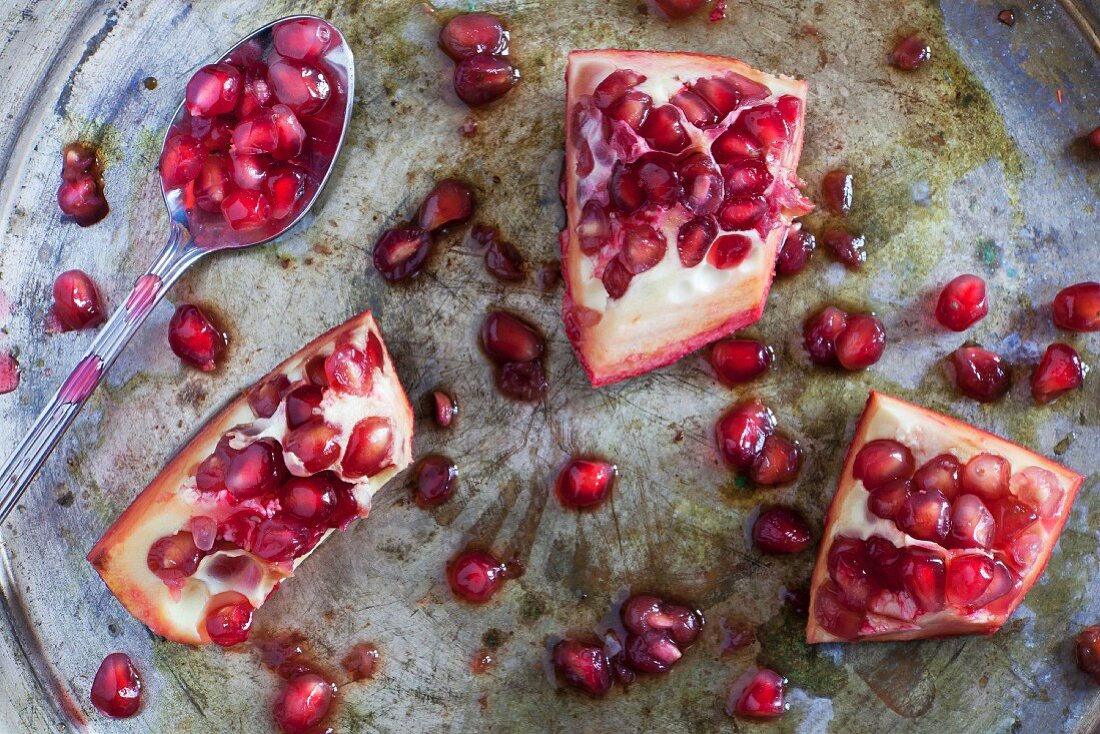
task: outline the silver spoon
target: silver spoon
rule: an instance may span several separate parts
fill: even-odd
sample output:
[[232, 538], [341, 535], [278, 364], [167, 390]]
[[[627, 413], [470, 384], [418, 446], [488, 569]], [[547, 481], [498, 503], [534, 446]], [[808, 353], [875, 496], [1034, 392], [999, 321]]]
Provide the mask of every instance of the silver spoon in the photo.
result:
[[[311, 156], [311, 173], [298, 214], [276, 224], [237, 233], [195, 209], [193, 218], [186, 210], [181, 190], [164, 190], [164, 197], [170, 219], [170, 231], [167, 243], [149, 270], [137, 280], [123, 307], [117, 310], [102, 328], [84, 356], [36, 420], [30, 431], [0, 472], [0, 524], [6, 519], [35, 475], [106, 373], [153, 308], [182, 274], [205, 255], [225, 249], [237, 249], [266, 243], [288, 230], [305, 216], [328, 180], [343, 142], [351, 115], [354, 91], [354, 56], [341, 33], [332, 27], [333, 34], [324, 56], [325, 70], [330, 73], [330, 96], [325, 104], [326, 118], [340, 125], [338, 140], [323, 147], [322, 157]], [[255, 46], [265, 49], [272, 47], [272, 27], [285, 21], [304, 19], [327, 22], [308, 14], [283, 17], [255, 31], [237, 43], [221, 60]], [[162, 142], [162, 149], [175, 127], [188, 115], [182, 101]], [[343, 105], [342, 116], [339, 108], [329, 109], [328, 105]]]

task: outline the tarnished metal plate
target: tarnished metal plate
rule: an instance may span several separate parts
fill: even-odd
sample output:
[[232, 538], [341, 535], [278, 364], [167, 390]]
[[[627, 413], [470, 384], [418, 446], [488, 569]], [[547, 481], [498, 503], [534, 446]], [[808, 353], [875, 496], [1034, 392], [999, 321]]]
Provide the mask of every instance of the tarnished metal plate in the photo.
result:
[[[1096, 689], [1073, 665], [1071, 635], [1099, 618], [1096, 489], [1100, 458], [1096, 380], [1048, 408], [1032, 408], [1024, 378], [1047, 342], [1066, 338], [1094, 365], [1100, 353], [1096, 338], [1054, 333], [1047, 304], [1060, 285], [1097, 276], [1100, 162], [1074, 139], [1097, 124], [1097, 56], [1066, 11], [1052, 0], [1017, 6], [1014, 28], [997, 22], [998, 2], [906, 0], [892, 3], [734, 0], [728, 20], [671, 25], [640, 10], [638, 0], [525, 0], [441, 3], [437, 16], [415, 1], [289, 3], [132, 1], [88, 6], [59, 2], [9, 4], [3, 23], [0, 215], [3, 346], [18, 349], [23, 383], [0, 401], [0, 450], [10, 450], [91, 337], [88, 333], [43, 336], [51, 282], [61, 269], [85, 268], [116, 304], [161, 245], [167, 229], [154, 167], [162, 130], [191, 72], [251, 29], [289, 12], [316, 12], [339, 25], [358, 54], [356, 108], [342, 161], [310, 224], [272, 246], [208, 259], [176, 286], [169, 300], [209, 303], [230, 327], [232, 344], [226, 367], [209, 376], [183, 368], [164, 342], [171, 304], [161, 304], [71, 430], [3, 531], [6, 571], [0, 639], [0, 731], [268, 731], [277, 682], [251, 650], [192, 649], [154, 639], [109, 594], [82, 556], [202, 419], [308, 339], [365, 307], [375, 310], [412, 399], [442, 383], [460, 396], [462, 416], [449, 434], [420, 420], [415, 449], [454, 456], [462, 472], [457, 498], [430, 514], [412, 506], [400, 481], [381, 495], [370, 518], [324, 544], [259, 614], [260, 631], [301, 629], [332, 668], [353, 643], [369, 639], [380, 646], [384, 663], [376, 680], [342, 686], [335, 728], [349, 732], [694, 730], [738, 729], [721, 711], [726, 686], [756, 661], [774, 666], [791, 679], [791, 710], [775, 731], [1090, 731], [1097, 715]], [[728, 392], [707, 375], [699, 356], [599, 392], [590, 389], [561, 332], [559, 291], [540, 290], [533, 271], [556, 258], [564, 62], [569, 49], [616, 46], [736, 55], [765, 70], [807, 78], [811, 87], [803, 171], [811, 192], [822, 171], [842, 162], [857, 176], [853, 221], [869, 238], [870, 261], [862, 273], [850, 275], [820, 252], [806, 274], [776, 285], [763, 321], [749, 330], [777, 346], [780, 369], [749, 390]], [[907, 644], [803, 645], [803, 621], [783, 609], [780, 591], [807, 583], [813, 558], [762, 559], [744, 542], [747, 517], [763, 502], [792, 502], [820, 525], [855, 417], [872, 387], [948, 412], [1063, 461], [1089, 477], [1046, 574], [1004, 629], [996, 635]], [[591, 629], [625, 586], [657, 588], [699, 602], [712, 626], [673, 674], [597, 703], [557, 690], [546, 677], [544, 643], [550, 634]], [[435, 179], [451, 173], [471, 180], [481, 197], [478, 219], [497, 225], [527, 256], [530, 276], [517, 287], [494, 282], [460, 232], [442, 242], [427, 272], [409, 287], [386, 287], [368, 264], [379, 231], [410, 216]], [[442, 16], [475, 6], [507, 16], [524, 79], [501, 106], [470, 114], [452, 96], [451, 64], [433, 44]], [[718, 464], [709, 435], [718, 412], [747, 391], [769, 402], [809, 456], [798, 484], [774, 492], [750, 491]], [[550, 338], [550, 396], [537, 408], [499, 398], [474, 336], [489, 305], [526, 312]], [[810, 309], [833, 299], [876, 310], [892, 340], [883, 360], [864, 374], [842, 375], [810, 369], [799, 347], [800, 322]], [[110, 217], [88, 230], [61, 221], [54, 202], [62, 146], [79, 135], [100, 142], [105, 152]], [[523, 559], [528, 572], [483, 609], [454, 603], [442, 578], [445, 559], [470, 539]], [[955, 398], [938, 365], [966, 337], [1000, 350], [1019, 368], [1011, 397], [989, 408]], [[623, 475], [612, 504], [593, 514], [564, 513], [547, 494], [558, 463], [577, 451], [603, 453], [618, 462]], [[106, 723], [88, 704], [91, 677], [105, 652], [130, 652], [146, 677], [148, 703], [138, 719]], [[944, 333], [929, 322], [929, 301], [937, 286], [961, 271], [981, 272], [991, 284], [992, 314], [965, 336]], [[900, 33], [916, 30], [932, 41], [934, 61], [920, 72], [905, 76], [885, 65], [884, 54]], [[755, 626], [759, 642], [731, 656], [719, 655], [720, 617]], [[474, 676], [469, 664], [480, 646], [495, 647], [496, 667]], [[462, 138], [457, 129], [471, 116], [480, 123], [475, 137]]]

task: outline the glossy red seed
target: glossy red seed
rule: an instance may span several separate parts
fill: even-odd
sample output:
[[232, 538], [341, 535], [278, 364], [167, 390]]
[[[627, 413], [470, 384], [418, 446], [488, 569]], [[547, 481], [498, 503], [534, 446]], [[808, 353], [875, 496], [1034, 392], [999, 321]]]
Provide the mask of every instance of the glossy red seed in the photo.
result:
[[639, 131], [647, 118], [652, 106], [652, 98], [647, 94], [633, 90], [626, 92], [608, 105], [604, 112], [608, 119], [623, 122], [635, 131]]
[[520, 71], [508, 62], [506, 58], [500, 56], [484, 54], [477, 54], [461, 60], [456, 66], [454, 73], [454, 88], [460, 99], [470, 106], [478, 106], [490, 103], [506, 95], [520, 80]]
[[697, 79], [692, 88], [694, 92], [707, 101], [718, 114], [720, 119], [724, 119], [728, 114], [740, 106], [743, 95], [737, 85], [720, 76]]
[[719, 419], [715, 428], [715, 432], [719, 453], [726, 463], [737, 469], [748, 470], [763, 449], [765, 439], [775, 431], [776, 421], [773, 413], [761, 401], [753, 399], [731, 407]]
[[210, 117], [231, 112], [236, 108], [241, 82], [240, 70], [228, 64], [220, 63], [202, 67], [192, 77], [186, 86], [185, 103], [189, 113], [194, 116]]
[[1075, 640], [1075, 651], [1077, 663], [1080, 669], [1092, 677], [1100, 685], [1100, 625], [1094, 625], [1085, 628], [1077, 636]]
[[257, 385], [248, 393], [247, 400], [250, 407], [257, 417], [264, 418], [269, 418], [275, 413], [279, 406], [290, 385], [289, 379], [284, 374], [276, 374]]
[[221, 204], [224, 200], [236, 187], [233, 176], [232, 163], [227, 155], [220, 153], [211, 153], [205, 160], [200, 173], [194, 184], [195, 202], [203, 210], [217, 213], [221, 213]]
[[976, 554], [967, 554], [951, 559], [947, 566], [946, 589], [946, 596], [948, 603], [961, 607], [968, 607], [980, 598], [989, 586], [994, 577], [994, 560], [987, 556]]
[[468, 13], [453, 17], [441, 30], [439, 36], [439, 44], [447, 55], [457, 62], [477, 54], [500, 54], [507, 51], [508, 35], [502, 23], [497, 17], [487, 13]]
[[978, 347], [960, 347], [950, 356], [949, 365], [953, 372], [955, 385], [961, 394], [981, 402], [993, 402], [1004, 396], [1011, 386], [1011, 372], [997, 353]]
[[718, 220], [724, 230], [731, 231], [744, 231], [752, 229], [757, 226], [768, 210], [767, 200], [761, 196], [748, 196], [727, 198], [718, 212]]
[[287, 472], [278, 443], [271, 439], [262, 439], [249, 445], [233, 455], [228, 464], [225, 475], [225, 487], [238, 501], [272, 493], [279, 487]]
[[681, 110], [689, 123], [700, 129], [710, 129], [716, 126], [720, 120], [718, 114], [706, 100], [689, 89], [685, 88], [671, 97], [670, 102]]
[[837, 364], [835, 344], [837, 338], [847, 326], [848, 315], [840, 309], [833, 306], [828, 306], [807, 321], [804, 327], [804, 347], [811, 361], [816, 364], [824, 366], [832, 366]]
[[863, 619], [862, 614], [849, 608], [843, 601], [843, 593], [838, 585], [832, 581], [828, 581], [818, 589], [814, 599], [813, 615], [816, 620], [825, 630], [841, 639], [852, 640], [857, 638], [861, 630]]
[[911, 451], [904, 445], [891, 439], [876, 439], [865, 444], [856, 455], [853, 465], [853, 478], [860, 480], [869, 491], [895, 480], [910, 478], [914, 472], [915, 462]]
[[297, 60], [315, 62], [326, 52], [333, 40], [333, 27], [322, 20], [311, 18], [299, 18], [280, 22], [274, 28], [272, 33], [275, 49], [281, 56]]
[[784, 701], [784, 687], [787, 680], [771, 669], [760, 669], [747, 674], [747, 678], [735, 686], [727, 711], [730, 715], [755, 719], [773, 719], [781, 717], [786, 711], [786, 705]]
[[676, 19], [682, 19], [688, 17], [696, 12], [706, 4], [707, 0], [656, 0], [657, 5], [669, 18]]
[[582, 252], [589, 255], [596, 254], [609, 240], [611, 230], [610, 221], [606, 211], [597, 201], [593, 199], [586, 203], [582, 211], [581, 218], [576, 228], [577, 242]]
[[57, 198], [58, 204], [63, 213], [71, 217], [79, 226], [89, 226], [103, 219], [108, 212], [108, 205], [103, 195], [101, 187], [95, 178], [90, 175], [86, 175], [72, 180], [63, 180], [57, 192]]
[[931, 459], [917, 469], [912, 478], [913, 486], [918, 489], [930, 490], [934, 489], [940, 492], [951, 501], [958, 495], [958, 479], [961, 466], [957, 458], [951, 454], [941, 454]]
[[996, 500], [1006, 495], [1009, 489], [1011, 473], [1011, 466], [1005, 458], [991, 453], [981, 453], [972, 457], [962, 469], [959, 476], [959, 492], [966, 494], [974, 494], [986, 501]]
[[750, 339], [726, 339], [715, 343], [710, 350], [710, 362], [720, 381], [729, 386], [745, 383], [757, 378], [770, 368], [774, 356], [771, 348], [759, 341]]
[[228, 114], [209, 119], [203, 118], [191, 118], [191, 134], [201, 141], [205, 149], [211, 153], [228, 153], [232, 142], [232, 131], [237, 118], [233, 115]]
[[163, 184], [165, 189], [174, 189], [183, 186], [197, 177], [201, 171], [206, 154], [205, 149], [200, 141], [190, 135], [178, 134], [169, 138], [165, 143], [159, 161], [159, 169]]
[[235, 150], [231, 150], [229, 154], [232, 173], [233, 183], [242, 188], [260, 191], [266, 178], [268, 168], [274, 164], [270, 156], [239, 153]]
[[617, 469], [614, 464], [603, 460], [578, 458], [572, 460], [559, 471], [555, 484], [555, 493], [559, 502], [565, 507], [576, 508], [586, 508], [598, 505], [606, 499], [617, 475]]
[[432, 400], [433, 414], [436, 424], [441, 428], [449, 428], [452, 424], [458, 413], [458, 405], [453, 396], [441, 390], [435, 390], [432, 394]]
[[368, 353], [347, 341], [336, 346], [331, 354], [326, 357], [324, 364], [325, 373], [329, 387], [338, 393], [360, 396], [368, 394], [373, 388], [373, 373], [380, 365], [374, 364]]
[[221, 205], [221, 210], [224, 218], [233, 230], [242, 231], [256, 228], [268, 222], [270, 217], [270, 205], [265, 196], [257, 190], [239, 189], [226, 196]]
[[656, 206], [671, 206], [681, 199], [684, 190], [673, 157], [662, 154], [649, 153], [638, 159], [632, 166], [639, 185], [646, 196], [646, 202]]
[[314, 473], [330, 467], [338, 457], [341, 449], [338, 440], [339, 433], [338, 429], [317, 418], [298, 427], [288, 433], [284, 442], [285, 451], [297, 458], [307, 473]]
[[822, 236], [822, 240], [833, 256], [849, 270], [859, 270], [868, 257], [865, 250], [865, 241], [863, 236], [839, 229], [827, 229]]
[[995, 519], [979, 497], [969, 494], [964, 494], [955, 499], [952, 509], [950, 528], [950, 543], [951, 547], [970, 548], [989, 548], [992, 544], [996, 528]]
[[808, 263], [816, 246], [816, 239], [813, 234], [803, 229], [799, 228], [790, 231], [784, 241], [777, 258], [775, 271], [777, 276], [787, 276], [794, 275], [802, 271]]
[[775, 107], [768, 105], [761, 105], [742, 112], [737, 121], [735, 126], [761, 142], [764, 147], [773, 147], [781, 145], [787, 141], [790, 131], [788, 125], [781, 112]]
[[823, 176], [821, 186], [821, 196], [827, 208], [835, 214], [845, 215], [851, 210], [853, 194], [853, 182], [851, 174], [847, 171], [842, 169], [835, 169], [828, 172]]
[[711, 152], [717, 162], [722, 165], [731, 163], [741, 159], [755, 157], [761, 155], [764, 147], [760, 140], [746, 131], [732, 127], [713, 141], [711, 148]]
[[501, 311], [492, 311], [487, 316], [481, 328], [481, 345], [490, 358], [499, 363], [512, 362], [531, 362], [538, 359], [543, 354], [544, 346], [542, 337], [534, 327], [525, 321], [509, 313]]
[[713, 216], [701, 216], [688, 221], [681, 226], [677, 235], [677, 251], [681, 264], [687, 268], [694, 267], [702, 262], [712, 244], [717, 236], [718, 228], [716, 220]]
[[895, 520], [902, 506], [908, 498], [913, 486], [909, 480], [901, 479], [895, 479], [882, 484], [871, 491], [867, 500], [868, 508], [872, 514], [885, 519]]
[[525, 277], [525, 271], [523, 259], [521, 254], [514, 244], [495, 237], [487, 249], [484, 256], [486, 269], [493, 277], [505, 282], [515, 282], [522, 281]]
[[107, 319], [101, 296], [95, 284], [87, 274], [79, 270], [70, 270], [62, 273], [57, 277], [53, 285], [53, 295], [54, 299], [53, 312], [64, 330], [78, 330], [97, 327]]
[[797, 511], [781, 507], [774, 507], [762, 511], [754, 523], [752, 530], [753, 541], [759, 549], [766, 553], [781, 554], [790, 554], [797, 553], [809, 547], [813, 538], [809, 525]]
[[246, 69], [243, 78], [235, 114], [238, 119], [244, 119], [251, 115], [261, 108], [269, 105], [273, 98], [273, 93], [266, 77], [266, 70], [259, 68], [254, 69]]
[[307, 551], [310, 533], [302, 524], [288, 518], [273, 518], [260, 521], [256, 529], [252, 545], [252, 552], [264, 560], [272, 562], [284, 562], [293, 560]]
[[773, 177], [767, 166], [763, 161], [755, 159], [748, 159], [727, 165], [722, 168], [726, 191], [728, 196], [750, 196], [763, 194], [773, 181]]
[[647, 194], [639, 178], [636, 168], [618, 160], [613, 168], [608, 183], [608, 192], [611, 204], [620, 212], [624, 214], [630, 214], [641, 208], [647, 202]]
[[601, 279], [605, 289], [611, 299], [618, 299], [624, 295], [633, 277], [630, 271], [622, 264], [620, 260], [616, 259], [610, 262], [605, 269]]
[[281, 732], [285, 734], [304, 734], [312, 730], [324, 720], [331, 706], [335, 691], [335, 687], [318, 674], [310, 672], [296, 676], [287, 682], [274, 705], [273, 714]]
[[944, 605], [945, 570], [943, 558], [934, 551], [923, 547], [909, 546], [903, 550], [900, 566], [902, 582], [906, 590], [913, 595], [921, 609], [930, 613], [940, 611]]
[[389, 420], [383, 417], [371, 416], [356, 424], [351, 433], [341, 465], [345, 476], [352, 478], [375, 476], [384, 469], [393, 465], [394, 435], [393, 426]]
[[654, 149], [670, 153], [677, 154], [684, 150], [690, 142], [690, 138], [684, 128], [680, 111], [674, 105], [665, 104], [650, 111], [645, 122], [641, 127], [640, 132]]
[[296, 114], [306, 116], [315, 115], [322, 110], [332, 94], [332, 87], [327, 75], [323, 70], [310, 64], [282, 57], [268, 66], [267, 77], [272, 91], [281, 104], [274, 107], [285, 105]]
[[386, 230], [376, 243], [373, 253], [373, 260], [375, 267], [385, 280], [392, 282], [401, 281], [417, 275], [426, 262], [432, 247], [432, 243], [427, 231], [419, 227], [405, 226]]
[[875, 364], [882, 356], [887, 341], [884, 328], [880, 321], [872, 315], [862, 314], [854, 314], [849, 316], [845, 327], [837, 336], [835, 341], [836, 359], [842, 367], [848, 370], [860, 370]]
[[938, 543], [942, 543], [949, 533], [951, 525], [951, 505], [942, 494], [935, 490], [918, 490], [909, 494], [899, 509], [896, 519], [899, 528], [914, 538]]
[[1100, 330], [1100, 282], [1089, 281], [1080, 283], [1064, 288], [1055, 296], [1052, 307], [1054, 324], [1061, 329], [1078, 332], [1091, 332]]
[[420, 460], [417, 464], [414, 473], [414, 500], [419, 507], [437, 506], [447, 501], [453, 493], [458, 474], [457, 468], [453, 461], [446, 457], [438, 455], [429, 455]]
[[700, 152], [686, 158], [679, 166], [679, 175], [682, 186], [681, 203], [689, 210], [700, 216], [712, 214], [717, 211], [725, 195], [725, 183], [721, 172], [710, 157]]
[[425, 198], [418, 211], [418, 222], [421, 228], [430, 232], [435, 232], [445, 227], [462, 223], [468, 220], [473, 212], [475, 204], [474, 192], [470, 186], [460, 180], [448, 178], [439, 182]]
[[505, 578], [505, 565], [488, 552], [477, 550], [464, 550], [448, 563], [447, 574], [448, 582], [455, 595], [468, 602], [477, 603], [487, 602], [500, 588]]
[[653, 268], [663, 259], [667, 249], [667, 244], [663, 234], [659, 230], [648, 224], [639, 222], [627, 225], [623, 240], [623, 246], [618, 257], [623, 266], [633, 275], [637, 275]]
[[164, 582], [177, 584], [194, 574], [206, 553], [197, 547], [190, 532], [182, 531], [170, 536], [162, 537], [152, 544], [147, 555], [147, 567]]
[[717, 238], [708, 252], [708, 262], [718, 270], [736, 268], [744, 262], [752, 250], [752, 240], [742, 234], [724, 234]]
[[294, 158], [300, 154], [306, 139], [306, 132], [292, 110], [286, 105], [279, 104], [269, 108], [262, 108], [240, 122], [234, 127], [232, 137], [232, 150], [239, 155], [269, 155], [279, 160], [288, 160]]
[[639, 634], [628, 634], [625, 645], [625, 653], [626, 663], [637, 672], [653, 674], [666, 673], [682, 656], [682, 652], [663, 630], [647, 630]]
[[764, 486], [773, 486], [788, 483], [797, 478], [801, 464], [801, 448], [797, 442], [779, 433], [774, 433], [766, 437], [759, 453], [753, 461], [749, 477], [757, 484]]
[[549, 386], [541, 363], [537, 360], [532, 362], [507, 362], [501, 365], [496, 378], [496, 384], [499, 390], [506, 396], [523, 402], [537, 402], [545, 396]]
[[101, 713], [112, 718], [127, 718], [136, 714], [141, 707], [142, 679], [129, 656], [120, 652], [114, 652], [105, 657], [96, 673], [91, 688], [90, 697], [93, 704]]
[[568, 685], [594, 697], [602, 697], [612, 688], [612, 682], [609, 665], [601, 646], [586, 645], [574, 639], [563, 639], [555, 645], [551, 654], [552, 665], [559, 678]]
[[1061, 343], [1054, 343], [1048, 347], [1031, 377], [1031, 389], [1033, 397], [1037, 403], [1044, 404], [1052, 401], [1065, 393], [1081, 386], [1086, 372], [1077, 352], [1071, 346]]
[[976, 275], [965, 274], [956, 277], [945, 286], [939, 297], [936, 308], [936, 317], [940, 324], [955, 331], [963, 331], [979, 321], [987, 315], [988, 309], [986, 298], [986, 285], [983, 279]]
[[597, 85], [593, 92], [593, 103], [600, 109], [606, 109], [626, 92], [646, 80], [645, 76], [629, 69], [618, 69], [607, 76]]
[[331, 475], [316, 475], [308, 477], [292, 477], [278, 490], [281, 510], [294, 518], [312, 524], [319, 524], [324, 522], [335, 508], [337, 500], [337, 495], [331, 480]]
[[323, 396], [322, 388], [311, 384], [307, 384], [295, 389], [287, 395], [285, 413], [288, 428], [293, 429], [311, 420], [319, 411]]
[[912, 35], [900, 40], [890, 54], [890, 63], [897, 68], [906, 71], [913, 71], [928, 62], [931, 58], [931, 48], [920, 36]]
[[1015, 24], [1015, 11], [1008, 9], [1003, 9], [998, 14], [998, 21], [1010, 27]]
[[254, 609], [248, 601], [242, 601], [238, 603], [225, 605], [217, 608], [208, 614], [205, 623], [206, 630], [212, 642], [223, 647], [229, 647], [246, 641], [251, 627]]
[[171, 349], [182, 361], [203, 371], [210, 371], [215, 368], [227, 345], [227, 337], [200, 308], [191, 304], [180, 304], [169, 323], [168, 339]]
[[275, 220], [282, 219], [296, 212], [297, 204], [304, 198], [306, 187], [306, 175], [301, 169], [287, 164], [279, 164], [271, 168], [264, 180], [262, 189], [271, 206], [270, 217]]
[[329, 387], [328, 377], [325, 373], [325, 367], [326, 355], [318, 355], [312, 357], [306, 362], [305, 369], [305, 375], [312, 384], [324, 387]]

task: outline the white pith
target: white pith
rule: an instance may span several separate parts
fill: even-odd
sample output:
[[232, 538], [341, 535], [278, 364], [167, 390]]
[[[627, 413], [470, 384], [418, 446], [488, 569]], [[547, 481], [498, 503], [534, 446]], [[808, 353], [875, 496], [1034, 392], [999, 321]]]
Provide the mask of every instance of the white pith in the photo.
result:
[[[136, 499], [87, 556], [117, 598], [152, 631], [174, 641], [191, 644], [209, 643], [204, 622], [209, 611], [225, 603], [239, 601], [239, 593], [258, 609], [280, 581], [289, 577], [309, 553], [287, 562], [272, 563], [240, 549], [218, 550], [205, 557], [196, 572], [174, 589], [147, 568], [148, 551], [157, 540], [188, 529], [192, 517], [205, 516], [218, 521], [243, 509], [253, 509], [268, 518], [278, 510], [278, 499], [253, 498], [230, 506], [226, 492], [200, 493], [195, 486], [195, 469], [213, 451], [224, 434], [239, 426], [230, 444], [238, 448], [268, 436], [283, 442], [287, 433], [283, 402], [271, 418], [257, 418], [247, 404], [248, 390], [205, 425]], [[342, 475], [338, 461], [329, 469], [351, 484], [362, 518], [368, 513], [372, 495], [411, 462], [412, 413], [388, 352], [384, 349], [384, 366], [374, 370], [372, 391], [366, 396], [353, 396], [326, 389], [321, 408], [325, 421], [338, 428], [341, 456], [355, 423], [369, 416], [388, 417], [393, 425], [393, 464], [371, 478], [350, 479]], [[313, 356], [330, 354], [338, 340], [346, 340], [364, 350], [370, 331], [381, 337], [369, 311], [321, 336], [256, 383], [280, 373], [287, 376], [293, 386], [305, 381], [304, 366]], [[232, 583], [215, 577], [210, 569], [225, 556], [247, 556], [254, 564], [255, 577], [246, 585], [241, 578]], [[293, 475], [308, 475], [294, 456], [283, 451], [287, 465]], [[326, 532], [316, 547], [332, 533]]]

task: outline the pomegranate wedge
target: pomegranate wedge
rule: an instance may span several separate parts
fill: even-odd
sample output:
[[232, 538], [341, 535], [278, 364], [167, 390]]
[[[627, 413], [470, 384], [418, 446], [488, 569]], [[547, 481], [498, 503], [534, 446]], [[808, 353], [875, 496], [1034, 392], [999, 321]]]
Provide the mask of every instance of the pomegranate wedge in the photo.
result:
[[88, 559], [121, 603], [157, 635], [185, 644], [234, 644], [246, 638], [253, 613], [328, 534], [369, 513], [372, 495], [411, 462], [412, 412], [371, 313], [366, 311], [314, 340], [222, 410], [188, 442], [125, 511], [90, 552]]
[[594, 387], [609, 384], [665, 365], [760, 318], [772, 279], [777, 252], [794, 218], [813, 207], [799, 191], [795, 172], [801, 151], [807, 83], [765, 74], [735, 59], [697, 54], [603, 50], [571, 52], [567, 68], [566, 155], [563, 183], [568, 222], [560, 237], [564, 280], [563, 321], [578, 357]]
[[812, 582], [807, 642], [906, 640], [978, 633], [991, 634], [1003, 625], [1041, 574], [1061, 533], [1084, 477], [1052, 461], [984, 431], [881, 393], [872, 392], [850, 445], [838, 488], [830, 507]]

